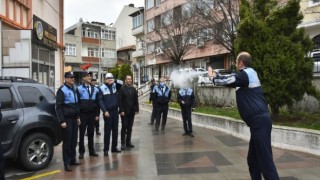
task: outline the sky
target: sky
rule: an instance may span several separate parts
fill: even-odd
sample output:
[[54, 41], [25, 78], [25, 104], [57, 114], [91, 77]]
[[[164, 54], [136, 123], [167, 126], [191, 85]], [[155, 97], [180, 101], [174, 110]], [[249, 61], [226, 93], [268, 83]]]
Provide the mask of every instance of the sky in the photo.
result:
[[102, 22], [108, 25], [115, 22], [121, 11], [124, 6], [132, 3], [136, 7], [144, 7], [144, 0], [64, 0], [64, 27], [65, 29], [77, 23], [81, 17], [85, 21], [90, 21], [88, 22], [95, 21]]

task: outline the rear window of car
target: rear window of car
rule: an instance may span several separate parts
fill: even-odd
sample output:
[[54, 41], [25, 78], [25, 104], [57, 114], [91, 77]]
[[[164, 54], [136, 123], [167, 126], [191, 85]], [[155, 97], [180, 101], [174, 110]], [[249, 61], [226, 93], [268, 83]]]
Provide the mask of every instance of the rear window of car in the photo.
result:
[[0, 92], [1, 96], [0, 94], [1, 109], [11, 109], [16, 107], [16, 103], [13, 97], [11, 90], [8, 88], [0, 88]]
[[35, 106], [40, 103], [43, 96], [40, 91], [36, 88], [34, 87], [24, 86], [20, 86], [18, 89], [23, 101], [24, 105], [27, 107], [31, 107]]

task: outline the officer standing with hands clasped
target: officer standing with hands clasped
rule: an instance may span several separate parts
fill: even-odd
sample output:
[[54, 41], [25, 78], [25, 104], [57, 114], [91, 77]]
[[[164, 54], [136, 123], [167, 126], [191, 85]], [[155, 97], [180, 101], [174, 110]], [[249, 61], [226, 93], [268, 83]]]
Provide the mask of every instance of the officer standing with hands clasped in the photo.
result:
[[83, 84], [79, 86], [78, 87], [78, 91], [80, 114], [81, 125], [80, 126], [79, 151], [79, 159], [83, 159], [84, 157], [85, 150], [84, 141], [84, 137], [87, 129], [89, 155], [92, 156], [98, 156], [94, 148], [94, 132], [95, 122], [99, 120], [100, 109], [99, 108], [99, 89], [96, 87], [91, 85], [92, 73], [88, 72], [83, 72], [82, 75]]
[[106, 78], [105, 82], [100, 88], [101, 91], [99, 101], [100, 107], [103, 113], [104, 123], [104, 156], [108, 156], [108, 154], [110, 143], [110, 137], [112, 131], [112, 139], [111, 152], [120, 153], [121, 151], [117, 148], [118, 140], [118, 135], [119, 115], [118, 94], [118, 92], [120, 89], [122, 85], [114, 82], [114, 78], [112, 74], [111, 73], [107, 73], [105, 77]]
[[78, 101], [77, 91], [74, 85], [75, 79], [74, 81], [74, 76], [72, 72], [66, 72], [64, 76], [65, 78], [65, 83], [58, 89], [56, 99], [56, 110], [57, 116], [61, 124], [63, 135], [63, 146], [62, 144], [63, 152], [63, 159], [66, 172], [67, 171], [72, 171], [70, 165], [80, 165], [80, 162], [76, 160], [76, 150], [78, 134], [78, 127], [80, 124], [79, 110]]
[[241, 117], [250, 128], [250, 140], [247, 160], [251, 177], [254, 180], [262, 180], [261, 174], [267, 180], [279, 180], [278, 172], [273, 161], [271, 139], [272, 122], [269, 111], [268, 106], [264, 97], [262, 87], [256, 71], [251, 67], [252, 61], [251, 55], [246, 52], [242, 52], [237, 56], [236, 65], [238, 71], [236, 74], [229, 77], [219, 77], [213, 72], [211, 67], [208, 68], [208, 77], [212, 79], [212, 77], [216, 85], [221, 85], [231, 87], [237, 87], [236, 92], [236, 99], [239, 112]]
[[154, 98], [153, 99], [156, 103], [156, 117], [155, 134], [158, 135], [161, 117], [162, 114], [161, 132], [164, 133], [167, 120], [168, 108], [170, 107], [168, 106], [171, 96], [171, 90], [165, 83], [165, 78], [163, 77], [160, 78], [160, 83], [154, 87], [153, 94]]
[[[100, 118], [96, 121], [95, 120], [95, 125], [96, 135], [100, 135], [99, 136], [101, 135], [99, 128], [100, 128], [100, 122], [99, 124]], [[99, 90], [99, 94], [100, 92], [101, 91], [99, 86], [97, 84], [97, 80], [96, 79], [92, 79], [91, 81], [91, 85], [97, 87]], [[99, 114], [100, 112], [100, 107], [99, 109]], [[98, 116], [100, 117], [100, 115]]]
[[[0, 180], [4, 180], [5, 179], [4, 166], [4, 161], [1, 142], [0, 140]], [[0, 124], [1, 122], [2, 118], [1, 105], [1, 101], [0, 103]]]
[[184, 132], [183, 136], [190, 135], [188, 136], [194, 137], [194, 135], [192, 129], [192, 125], [191, 112], [194, 107], [195, 103], [195, 99], [193, 89], [186, 87], [185, 88], [181, 88], [178, 93], [178, 101], [181, 108], [181, 111], [183, 120]]

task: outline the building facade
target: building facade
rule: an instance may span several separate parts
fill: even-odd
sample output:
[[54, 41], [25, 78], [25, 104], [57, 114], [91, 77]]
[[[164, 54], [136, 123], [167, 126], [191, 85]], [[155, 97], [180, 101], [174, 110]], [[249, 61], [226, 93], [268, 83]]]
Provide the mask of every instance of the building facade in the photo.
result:
[[136, 48], [132, 55], [133, 58], [136, 58], [136, 64], [134, 67], [136, 74], [136, 80], [138, 84], [138, 87], [140, 87], [141, 83], [144, 83], [150, 80], [148, 76], [148, 68], [149, 68], [145, 61], [145, 34], [144, 8], [138, 8], [140, 9], [131, 14], [128, 16], [132, 17], [132, 25], [133, 23], [132, 30], [132, 36], [134, 36], [136, 40], [135, 45], [136, 43]]
[[0, 55], [1, 59], [0, 68], [0, 75], [5, 76], [14, 76], [32, 78], [38, 82], [47, 85], [55, 92], [63, 82], [63, 65], [62, 61], [63, 57], [63, 0], [50, 0], [46, 1], [36, 0], [2, 0], [0, 8]]
[[116, 48], [116, 29], [99, 22], [84, 22], [80, 18], [79, 22], [70, 27], [67, 28], [64, 35], [65, 39], [65, 70], [73, 71], [76, 76], [76, 83], [81, 83], [81, 71], [87, 70], [93, 73], [93, 77], [100, 83], [104, 82], [104, 75], [107, 73], [108, 69], [115, 67], [117, 59]]
[[[146, 76], [150, 79], [153, 78], [157, 79], [162, 76], [169, 77], [172, 71], [178, 68], [202, 68], [207, 69], [207, 66], [210, 65], [216, 68], [223, 68], [228, 69], [232, 63], [231, 60], [229, 51], [226, 48], [219, 44], [214, 44], [212, 40], [208, 36], [200, 39], [195, 39], [195, 45], [191, 52], [184, 56], [179, 66], [174, 65], [171, 60], [163, 56], [163, 51], [157, 47], [159, 47], [159, 43], [163, 45], [163, 42], [156, 42], [150, 38], [146, 38], [145, 41], [146, 42], [145, 63], [149, 68], [147, 68]], [[191, 10], [191, 4], [186, 0], [177, 0], [173, 1], [167, 0], [145, 0], [145, 18], [146, 22], [145, 35], [147, 37], [151, 37], [155, 34], [155, 30], [167, 25], [165, 21], [168, 13], [172, 13], [173, 19], [175, 15], [181, 16], [190, 14]], [[213, 6], [215, 4], [209, 4], [209, 6]]]

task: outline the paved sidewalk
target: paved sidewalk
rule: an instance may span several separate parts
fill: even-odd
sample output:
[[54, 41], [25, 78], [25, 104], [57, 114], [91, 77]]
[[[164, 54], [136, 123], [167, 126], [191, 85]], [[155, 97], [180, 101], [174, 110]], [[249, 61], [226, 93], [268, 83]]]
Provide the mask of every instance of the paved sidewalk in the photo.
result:
[[[242, 140], [224, 133], [204, 128], [194, 126], [195, 137], [182, 136], [183, 130], [182, 122], [169, 118], [167, 124], [165, 134], [153, 135], [152, 128], [148, 123], [150, 118], [150, 113], [146, 111], [142, 111], [136, 116], [134, 126], [132, 143], [136, 146], [131, 149], [127, 149], [121, 153], [110, 153], [109, 157], [104, 157], [102, 152], [103, 146], [103, 135], [95, 137], [96, 149], [100, 156], [98, 157], [89, 157], [87, 151], [80, 166], [72, 166], [73, 172], [65, 172], [63, 169], [61, 145], [55, 148], [55, 153], [53, 161], [47, 169], [35, 173], [31, 173], [20, 176], [11, 176], [7, 179], [17, 179], [29, 177], [59, 170], [61, 171], [46, 176], [41, 179], [137, 179], [150, 180], [154, 179], [165, 180], [169, 179], [172, 180], [188, 179], [203, 180], [213, 179], [220, 180], [246, 180], [250, 179], [246, 159], [248, 146], [248, 142]], [[320, 179], [320, 157], [302, 153], [277, 149], [273, 149], [275, 163], [282, 180], [316, 180]], [[99, 126], [103, 126], [102, 119]]]

